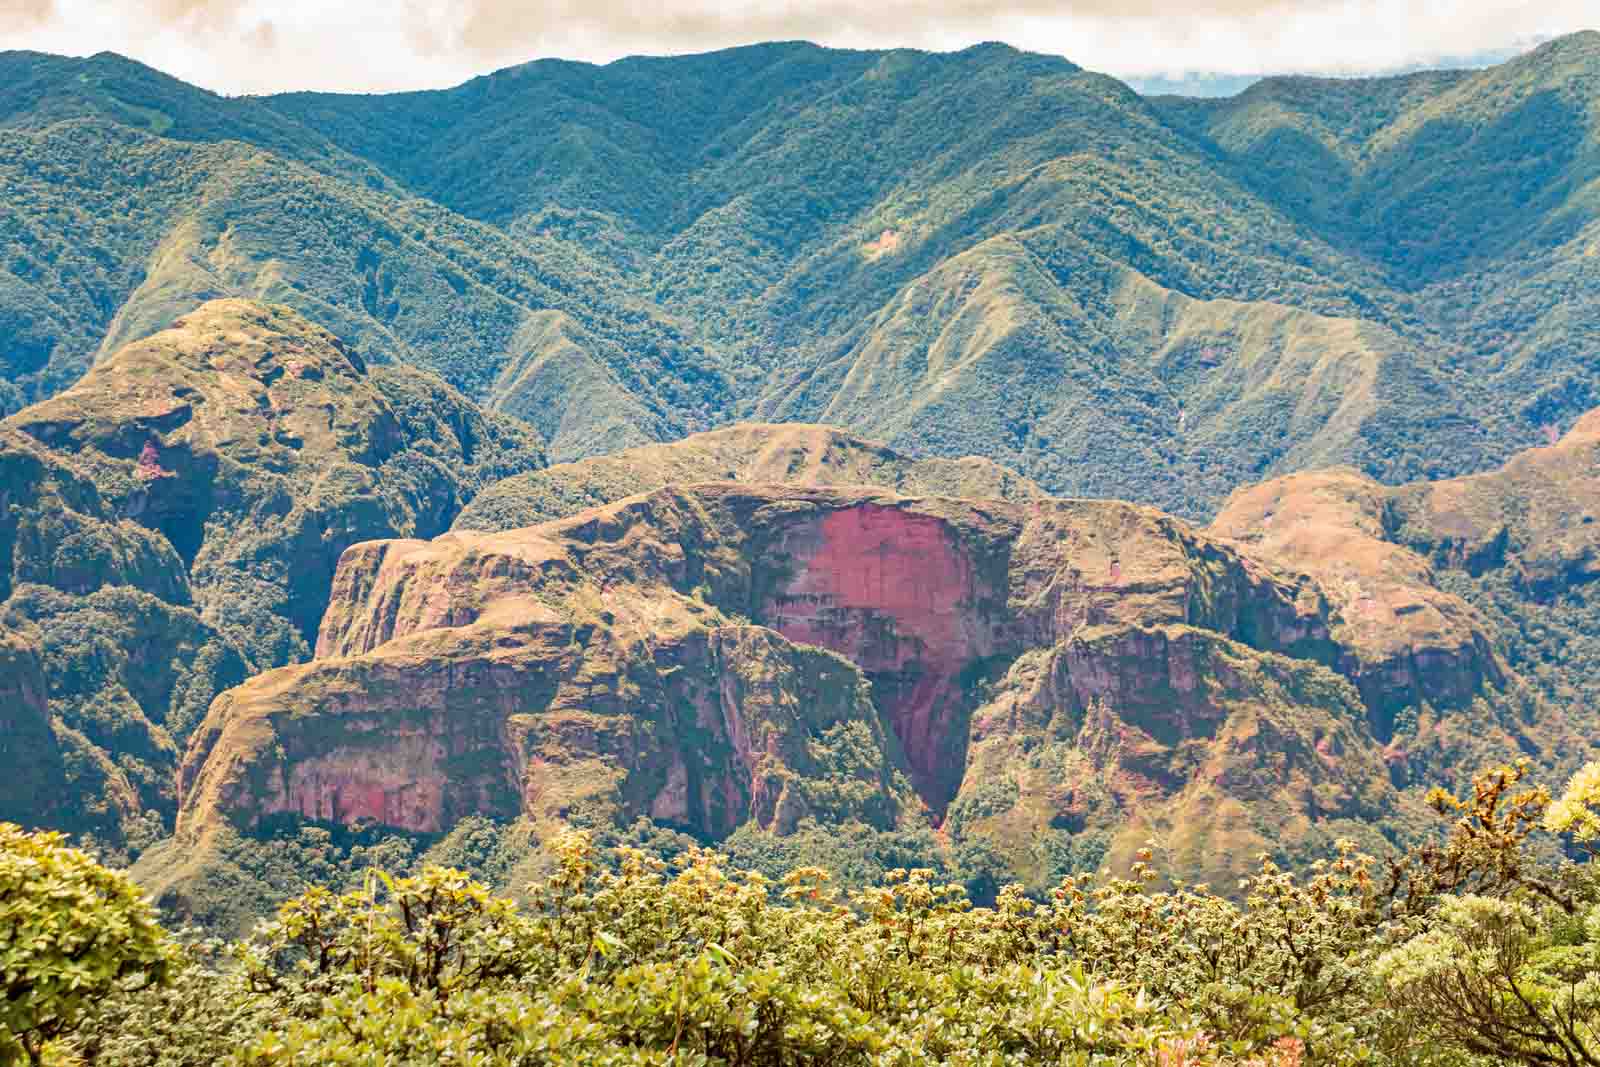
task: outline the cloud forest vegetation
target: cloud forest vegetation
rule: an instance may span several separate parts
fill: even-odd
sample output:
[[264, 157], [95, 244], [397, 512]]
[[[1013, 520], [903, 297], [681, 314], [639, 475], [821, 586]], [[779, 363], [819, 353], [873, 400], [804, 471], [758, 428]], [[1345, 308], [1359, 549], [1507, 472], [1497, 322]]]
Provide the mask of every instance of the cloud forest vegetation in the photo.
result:
[[1485, 771], [1460, 798], [1439, 790], [1429, 800], [1446, 821], [1437, 842], [1378, 861], [1344, 843], [1298, 877], [1267, 860], [1234, 887], [1169, 883], [1148, 852], [1122, 877], [1070, 876], [1043, 895], [1010, 884], [984, 907], [928, 869], [895, 869], [854, 892], [841, 892], [824, 868], [798, 865], [777, 878], [731, 866], [724, 855], [694, 847], [668, 862], [645, 848], [598, 848], [588, 832], [568, 831], [553, 844], [551, 868], [510, 897], [497, 897], [465, 871], [429, 864], [408, 877], [369, 867], [351, 889], [310, 888], [235, 942], [164, 930], [135, 885], [49, 834], [0, 825], [0, 973], [6, 982], [0, 1056], [18, 1064], [431, 1064], [1261, 1064], [1583, 1064], [1600, 1054], [1600, 884], [1585, 861], [1600, 838], [1600, 764], [1585, 765], [1558, 799], [1529, 781], [1525, 763]]

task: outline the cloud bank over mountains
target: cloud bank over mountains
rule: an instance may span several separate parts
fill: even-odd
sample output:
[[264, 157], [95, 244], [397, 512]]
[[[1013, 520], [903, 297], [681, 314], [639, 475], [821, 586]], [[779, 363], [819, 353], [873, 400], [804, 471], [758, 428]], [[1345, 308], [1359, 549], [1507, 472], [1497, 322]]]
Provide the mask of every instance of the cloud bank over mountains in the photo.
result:
[[113, 50], [222, 93], [301, 90], [380, 91], [440, 87], [526, 59], [557, 57], [604, 62], [627, 55], [695, 52], [767, 40], [805, 39], [840, 47], [955, 49], [989, 39], [1067, 57], [1085, 66], [1127, 78], [1180, 76], [1187, 72], [1356, 74], [1507, 53], [1600, 22], [1591, 0], [1216, 0], [880, 0], [665, 1], [646, 10], [630, 0], [393, 0], [121, 0], [0, 0], [0, 46], [75, 54]]

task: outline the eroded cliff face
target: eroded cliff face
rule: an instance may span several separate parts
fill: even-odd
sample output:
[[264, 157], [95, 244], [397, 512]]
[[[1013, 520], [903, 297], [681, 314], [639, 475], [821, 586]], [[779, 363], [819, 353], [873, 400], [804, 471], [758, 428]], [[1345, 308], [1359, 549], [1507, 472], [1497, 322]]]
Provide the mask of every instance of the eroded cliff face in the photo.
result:
[[[543, 464], [541, 446], [530, 430], [484, 413], [436, 379], [403, 368], [368, 368], [333, 336], [288, 309], [223, 299], [202, 305], [167, 329], [112, 352], [72, 388], [0, 422], [0, 620], [34, 635], [49, 681], [47, 721], [65, 753], [50, 777], [49, 791], [66, 799], [59, 822], [116, 849], [131, 817], [140, 819], [139, 837], [176, 815], [175, 772], [184, 746], [215, 696], [259, 670], [308, 658], [342, 549], [368, 538], [441, 533], [480, 484]], [[0, 778], [22, 772], [0, 751]]]
[[465, 626], [416, 631], [357, 658], [335, 657], [266, 674], [220, 698], [184, 764], [182, 832], [196, 832], [218, 818], [248, 829], [277, 813], [350, 824], [367, 820], [418, 832], [439, 832], [467, 814], [527, 815], [544, 825], [582, 813], [628, 821], [644, 815], [710, 836], [725, 835], [750, 818], [764, 827], [788, 831], [802, 817], [858, 819], [887, 829], [917, 811], [892, 734], [881, 721], [856, 667], [824, 650], [797, 648], [764, 627], [718, 625], [703, 607], [663, 602], [652, 614], [648, 639], [627, 620], [582, 620], [533, 606], [513, 619], [504, 612]]
[[1195, 536], [1192, 530], [1150, 509], [1105, 501], [1049, 501], [1020, 506], [911, 505], [866, 501], [778, 526], [766, 546], [762, 570], [772, 578], [760, 591], [757, 617], [794, 640], [822, 645], [851, 658], [873, 679], [875, 697], [905, 747], [918, 791], [941, 814], [966, 777], [967, 718], [976, 704], [976, 684], [1028, 649], [1073, 643], [1090, 628], [1192, 623], [1251, 638], [1265, 647], [1331, 661], [1334, 655], [1319, 594], [1292, 575], [1280, 575]]
[[193, 841], [224, 821], [248, 829], [274, 813], [438, 831], [471, 811], [525, 817], [550, 827], [579, 813], [626, 822], [642, 814], [716, 838], [748, 820], [784, 832], [807, 815], [886, 827], [924, 820], [1010, 842], [1023, 868], [1047, 880], [1070, 850], [1095, 837], [1114, 856], [1153, 829], [1181, 837], [1185, 864], [1213, 874], [1281, 839], [1302, 842], [1406, 819], [1407, 809], [1388, 772], [1359, 687], [1369, 662], [1350, 641], [1339, 598], [1319, 582], [1148, 508], [1108, 501], [970, 502], [863, 490], [722, 484], [666, 489], [527, 530], [365, 543], [344, 553], [313, 663], [260, 676], [217, 701], [184, 762], [180, 833]]
[[722, 485], [661, 492], [531, 530], [356, 545], [344, 557], [317, 647], [321, 656], [361, 655], [413, 632], [510, 618], [539, 606], [590, 601], [602, 617], [633, 613], [646, 633], [651, 601], [687, 597], [726, 615], [747, 617], [798, 643], [825, 646], [861, 667], [905, 754], [919, 796], [938, 815], [955, 795], [964, 776], [967, 723], [979, 682], [1027, 649], [1059, 644], [1086, 627], [1182, 623], [1215, 628], [1265, 648], [1330, 662], [1336, 657], [1321, 596], [1311, 584], [1227, 550], [1154, 510], [1114, 502], [1070, 501], [981, 505], [941, 499], [914, 500], [869, 490], [781, 489]]
[[1210, 527], [1211, 532], [1234, 539], [1262, 555], [1315, 576], [1334, 607], [1333, 628], [1341, 648], [1338, 668], [1360, 688], [1375, 734], [1385, 742], [1393, 735], [1396, 712], [1426, 703], [1445, 708], [1464, 708], [1487, 689], [1505, 686], [1509, 672], [1494, 648], [1490, 625], [1462, 599], [1441, 589], [1427, 559], [1389, 537], [1384, 524], [1395, 492], [1350, 469], [1290, 475], [1235, 492]]
[[1294, 474], [1235, 492], [1210, 530], [1314, 575], [1335, 606], [1334, 632], [1345, 650], [1341, 669], [1359, 685], [1373, 727], [1396, 781], [1441, 781], [1512, 752], [1529, 753], [1561, 774], [1587, 750], [1598, 687], [1594, 680], [1596, 578], [1600, 580], [1600, 410], [1583, 416], [1563, 438], [1516, 455], [1499, 469], [1465, 477], [1397, 487], [1382, 486], [1348, 469]]
[[946, 520], [866, 502], [783, 529], [769, 550], [777, 559], [775, 586], [762, 594], [756, 616], [793, 641], [824, 646], [855, 662], [872, 680], [875, 700], [903, 744], [917, 790], [930, 805], [941, 812], [959, 785], [964, 763], [965, 711], [969, 701], [965, 675], [1001, 650], [1016, 647], [1016, 635], [1006, 628], [1004, 573], [984, 573]]
[[[955, 836], [984, 835], [1025, 879], [1042, 888], [1086, 861], [1121, 867], [1153, 839], [1162, 848], [1164, 861], [1190, 878], [1219, 882], [1250, 866], [1261, 851], [1312, 851], [1342, 835], [1381, 846], [1379, 827], [1394, 827], [1413, 814], [1416, 802], [1397, 793], [1366, 725], [1359, 695], [1348, 681], [1319, 664], [1261, 652], [1210, 631], [1182, 625], [1145, 629], [1098, 627], [1054, 648], [1026, 653], [988, 690], [988, 699], [973, 715], [966, 780], [950, 811], [949, 828]], [[1085, 843], [1099, 850], [1084, 856]]]

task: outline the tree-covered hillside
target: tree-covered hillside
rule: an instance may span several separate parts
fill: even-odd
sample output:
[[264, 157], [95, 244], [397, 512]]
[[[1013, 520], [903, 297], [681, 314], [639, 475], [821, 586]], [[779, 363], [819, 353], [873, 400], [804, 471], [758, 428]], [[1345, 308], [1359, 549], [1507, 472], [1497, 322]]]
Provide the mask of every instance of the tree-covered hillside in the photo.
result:
[[605, 65], [531, 62], [442, 91], [373, 96], [215, 97], [110, 54], [79, 61], [19, 52], [0, 56], [0, 190], [11, 209], [0, 222], [0, 402], [12, 409], [65, 387], [96, 359], [213, 296], [249, 296], [290, 303], [369, 358], [425, 365], [471, 396], [534, 421], [558, 461], [649, 443], [748, 418], [838, 423], [913, 454], [988, 456], [1060, 493], [1121, 495], [1203, 518], [1239, 483], [1341, 461], [1388, 482], [1477, 471], [1569, 424], [1597, 399], [1592, 363], [1597, 143], [1591, 89], [1600, 73], [1600, 34], [1576, 34], [1490, 70], [1363, 80], [1269, 79], [1230, 99], [1148, 98], [1063, 60], [990, 44], [951, 54], [834, 51], [796, 42]]

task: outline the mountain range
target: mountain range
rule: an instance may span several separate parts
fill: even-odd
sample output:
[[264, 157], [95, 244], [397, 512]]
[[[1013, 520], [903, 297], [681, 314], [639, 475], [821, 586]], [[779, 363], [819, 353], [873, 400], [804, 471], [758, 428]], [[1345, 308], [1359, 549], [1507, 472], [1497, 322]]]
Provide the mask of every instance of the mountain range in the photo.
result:
[[1497, 67], [1360, 80], [1271, 78], [1230, 99], [1148, 98], [1063, 60], [990, 44], [951, 54], [834, 51], [797, 43], [599, 66], [539, 60], [438, 92], [222, 99], [110, 54], [78, 61], [22, 52], [0, 55], [0, 187], [11, 210], [0, 224], [0, 320], [11, 409], [55, 393], [123, 343], [165, 326], [203, 300], [231, 295], [294, 306], [369, 360], [430, 368], [472, 399], [533, 422], [556, 460], [570, 460], [749, 419], [833, 423], [919, 455], [988, 455], [1056, 493], [1129, 497], [1203, 520], [1238, 484], [1305, 467], [1347, 462], [1386, 482], [1480, 470], [1553, 433], [1598, 402], [1585, 354], [1592, 332], [1598, 33], [1563, 37]]
[[221, 926], [242, 924], [315, 870], [328, 882], [376, 855], [448, 855], [513, 886], [555, 826], [577, 824], [667, 850], [709, 840], [774, 869], [821, 854], [846, 871], [936, 861], [973, 885], [1017, 878], [1031, 889], [1159, 842], [1176, 870], [1224, 880], [1263, 849], [1296, 863], [1349, 836], [1377, 850], [1421, 833], [1426, 790], [1518, 753], [1567, 769], [1595, 744], [1600, 398], [1595, 362], [1599, 34], [1585, 32], [1491, 68], [1362, 80], [1270, 78], [1231, 98], [1148, 97], [1062, 60], [991, 44], [952, 54], [834, 51], [796, 43], [596, 66], [540, 60], [436, 93], [222, 99], [121, 58], [0, 53], [0, 707], [0, 817], [67, 829], [135, 871], [171, 908]]

